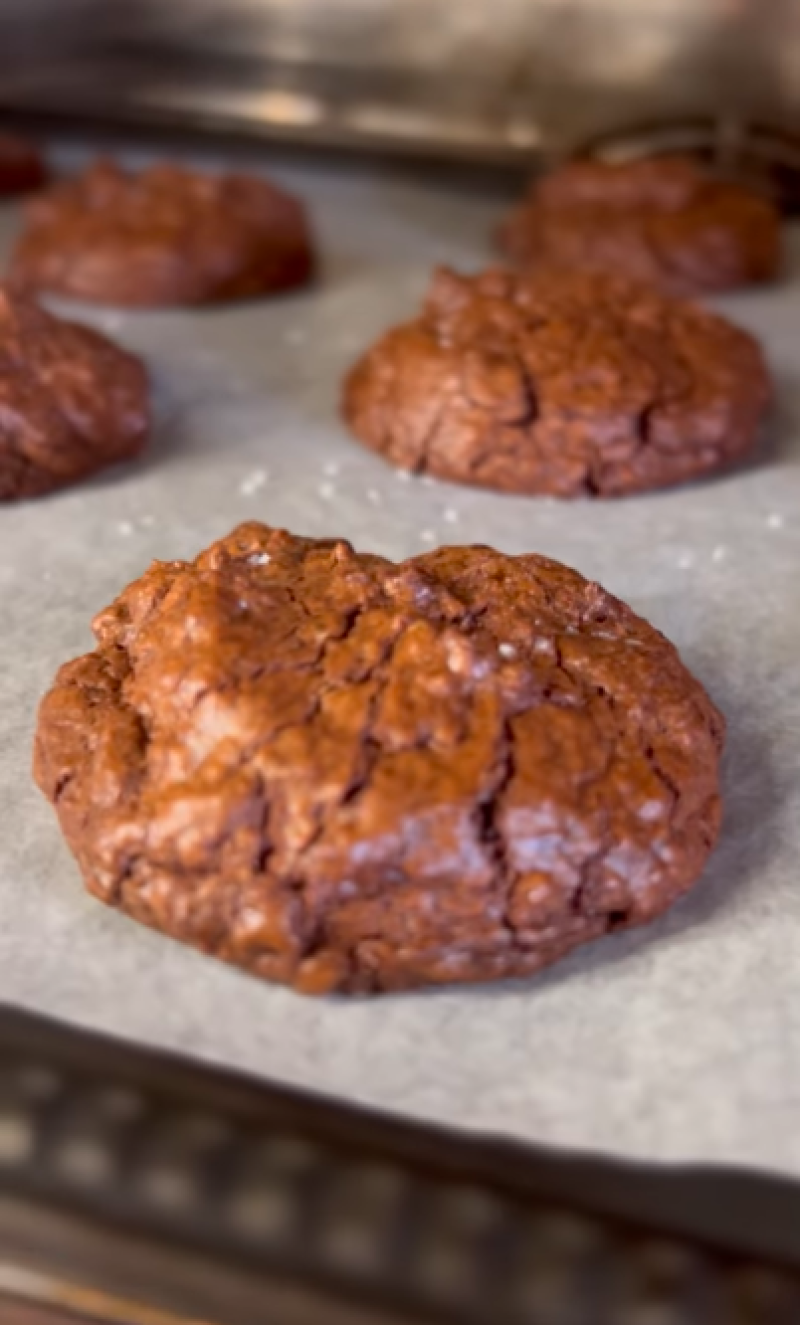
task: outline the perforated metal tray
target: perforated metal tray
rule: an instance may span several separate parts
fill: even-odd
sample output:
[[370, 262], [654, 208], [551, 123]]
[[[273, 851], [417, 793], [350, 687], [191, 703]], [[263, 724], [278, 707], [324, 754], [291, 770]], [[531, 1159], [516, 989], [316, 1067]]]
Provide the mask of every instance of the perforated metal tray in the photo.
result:
[[200, 1316], [209, 1325], [305, 1322], [466, 1322], [499, 1325], [662, 1325], [792, 1325], [800, 1316], [800, 1189], [734, 1173], [650, 1171], [475, 1140], [404, 1124], [317, 1098], [67, 1031], [55, 1024], [7, 1010], [0, 1012], [0, 1289], [104, 1319], [158, 1324]]

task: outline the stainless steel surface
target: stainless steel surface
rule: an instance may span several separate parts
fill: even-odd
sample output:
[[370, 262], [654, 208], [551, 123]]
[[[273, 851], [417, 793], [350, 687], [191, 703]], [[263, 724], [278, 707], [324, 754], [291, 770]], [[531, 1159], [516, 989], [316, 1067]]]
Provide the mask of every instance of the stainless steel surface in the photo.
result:
[[[712, 141], [731, 144], [743, 122], [760, 120], [800, 126], [800, 0], [175, 0], [170, 4], [139, 0], [112, 6], [87, 0], [31, 0], [0, 7], [0, 53], [8, 34], [0, 100], [6, 106], [93, 113], [106, 118], [232, 127], [294, 139], [507, 160], [572, 150], [596, 136], [644, 123], [701, 118]], [[21, 60], [16, 53], [25, 40], [31, 57]]]

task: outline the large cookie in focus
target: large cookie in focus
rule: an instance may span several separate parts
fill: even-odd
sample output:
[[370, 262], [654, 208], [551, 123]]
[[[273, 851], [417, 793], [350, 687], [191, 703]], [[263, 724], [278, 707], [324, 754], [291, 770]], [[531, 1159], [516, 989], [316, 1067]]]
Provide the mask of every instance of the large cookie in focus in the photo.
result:
[[771, 200], [735, 182], [721, 180], [689, 158], [647, 158], [619, 164], [590, 161], [574, 161], [534, 182], [528, 195], [500, 228], [498, 239], [505, 253], [526, 268], [561, 266], [574, 270], [597, 270], [652, 281], [671, 293], [685, 295], [717, 292], [773, 279], [779, 271], [782, 253], [781, 217]]
[[597, 273], [540, 272], [526, 275], [494, 271], [470, 277], [437, 271], [419, 316], [385, 334], [356, 364], [345, 382], [343, 412], [355, 436], [399, 468], [512, 492], [561, 496], [615, 496], [665, 486], [713, 472], [739, 458], [755, 444], [770, 395], [769, 377], [760, 348], [750, 335], [709, 311], [664, 295], [651, 286]]
[[208, 175], [163, 163], [134, 174], [109, 161], [100, 161], [78, 176], [52, 187], [29, 206], [26, 226], [11, 256], [11, 277], [21, 287], [97, 302], [133, 307], [191, 305], [236, 300], [288, 289], [308, 282], [313, 266], [311, 239], [302, 204], [263, 178], [235, 175]]
[[445, 548], [396, 564], [337, 541], [316, 541], [248, 523], [191, 562], [156, 563], [95, 620], [96, 651], [63, 666], [40, 708], [34, 768], [93, 894], [149, 926], [268, 979], [311, 993], [370, 991], [527, 975], [610, 930], [646, 923], [670, 906], [698, 877], [717, 837], [720, 819], [718, 769], [724, 721], [669, 642], [616, 598], [570, 569], [537, 555], [509, 557], [484, 546]]

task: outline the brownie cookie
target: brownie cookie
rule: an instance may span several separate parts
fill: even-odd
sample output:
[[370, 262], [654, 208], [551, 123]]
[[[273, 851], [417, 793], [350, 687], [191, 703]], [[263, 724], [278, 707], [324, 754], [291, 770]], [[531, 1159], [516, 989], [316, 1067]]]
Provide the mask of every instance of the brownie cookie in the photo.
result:
[[132, 175], [111, 162], [100, 161], [74, 179], [56, 185], [30, 206], [26, 227], [12, 255], [11, 274], [21, 286], [98, 302], [129, 306], [193, 305], [244, 298], [303, 284], [310, 278], [313, 263], [310, 237], [302, 204], [263, 179], [235, 175], [207, 176], [164, 163]]
[[528, 974], [610, 930], [645, 923], [664, 910], [696, 880], [717, 837], [720, 818], [718, 773], [724, 721], [667, 639], [599, 586], [541, 555], [509, 557], [487, 547], [443, 548], [399, 564], [354, 551], [347, 542], [301, 538], [254, 523], [241, 526], [191, 562], [156, 563], [95, 620], [96, 651], [63, 666], [39, 713], [34, 769], [93, 893], [145, 924], [260, 975], [309, 993], [364, 992]]
[[0, 133], [0, 197], [10, 196], [36, 189], [44, 183], [46, 176], [46, 171], [41, 155], [33, 145], [24, 139], [10, 133]]
[[443, 269], [436, 273], [421, 315], [384, 335], [352, 370], [345, 384], [343, 412], [357, 438], [399, 467], [518, 493], [613, 496], [671, 484], [718, 469], [752, 447], [769, 397], [769, 377], [758, 345], [749, 335], [709, 312], [620, 277], [552, 272], [518, 275], [496, 271], [466, 278]]
[[0, 289], [0, 411], [3, 425], [0, 431], [0, 501], [33, 497], [75, 482], [108, 465], [137, 455], [146, 443], [149, 426], [148, 387], [143, 363], [93, 330], [53, 316], [28, 299]]
[[713, 292], [771, 279], [777, 274], [781, 257], [781, 225], [778, 210], [766, 198], [740, 185], [718, 179], [691, 159], [677, 158], [641, 159], [619, 165], [589, 160], [573, 162], [534, 183], [526, 200], [512, 214], [498, 234], [501, 246], [514, 260], [527, 267], [549, 265], [614, 272], [656, 282], [674, 294]]

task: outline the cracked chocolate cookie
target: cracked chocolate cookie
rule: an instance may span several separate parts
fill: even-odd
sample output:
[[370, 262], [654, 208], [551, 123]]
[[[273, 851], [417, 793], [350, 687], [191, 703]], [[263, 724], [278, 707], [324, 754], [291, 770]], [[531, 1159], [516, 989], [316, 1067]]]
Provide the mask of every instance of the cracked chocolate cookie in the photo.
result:
[[345, 541], [304, 539], [254, 523], [241, 526], [191, 562], [157, 563], [95, 619], [96, 651], [63, 666], [39, 713], [34, 770], [94, 895], [149, 926], [259, 975], [308, 993], [381, 991], [421, 985], [526, 975], [611, 930], [648, 922], [692, 886], [717, 838], [720, 816], [718, 773], [724, 721], [667, 640], [616, 598], [570, 569], [537, 555], [510, 557], [483, 546], [443, 548], [398, 564], [356, 551]]
[[162, 163], [133, 175], [112, 162], [99, 161], [79, 176], [54, 186], [30, 205], [25, 229], [12, 254], [11, 275], [20, 286], [98, 302], [132, 307], [190, 305], [241, 299], [305, 284], [311, 276], [313, 261], [310, 235], [302, 204], [264, 179], [235, 175], [210, 176]]
[[398, 467], [462, 482], [527, 494], [614, 496], [669, 485], [714, 471], [737, 459], [753, 445], [770, 396], [769, 378], [760, 349], [751, 336], [716, 315], [624, 278], [590, 273], [514, 274], [495, 270], [469, 278], [444, 269], [436, 273], [420, 316], [384, 335], [353, 368], [345, 383], [343, 412], [356, 437]]
[[136, 456], [146, 444], [149, 428], [148, 386], [143, 363], [95, 331], [57, 317], [38, 307], [33, 301], [0, 288], [0, 498], [4, 501], [37, 496], [78, 481], [111, 464]]
[[498, 237], [503, 250], [522, 266], [554, 266], [615, 272], [634, 278], [653, 281], [675, 294], [714, 292], [773, 279], [781, 262], [781, 222], [778, 210], [768, 199], [738, 184], [720, 180], [689, 158], [640, 159], [620, 165], [588, 160], [570, 163], [533, 184], [528, 196], [501, 227]]
[[36, 189], [44, 183], [46, 176], [46, 171], [41, 155], [33, 145], [25, 139], [9, 133], [0, 133], [0, 197], [7, 197]]

